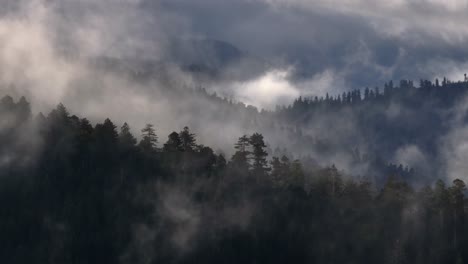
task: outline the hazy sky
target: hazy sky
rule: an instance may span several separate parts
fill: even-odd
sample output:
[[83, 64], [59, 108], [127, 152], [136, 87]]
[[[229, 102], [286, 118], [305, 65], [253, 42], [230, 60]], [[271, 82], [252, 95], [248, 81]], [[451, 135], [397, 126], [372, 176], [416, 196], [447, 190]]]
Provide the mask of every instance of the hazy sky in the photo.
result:
[[[388, 80], [411, 79], [417, 81], [421, 78], [432, 79], [445, 76], [458, 81], [468, 69], [468, 1], [418, 0], [390, 0], [384, 1], [354, 0], [85, 0], [1, 0], [0, 17], [0, 97], [9, 93], [17, 98], [24, 95], [32, 102], [33, 111], [47, 113], [61, 101], [72, 111], [97, 123], [108, 117], [120, 124], [126, 121], [137, 131], [147, 123], [154, 123], [162, 136], [188, 125], [200, 136], [200, 142], [229, 150], [239, 135], [253, 133], [242, 125], [243, 117], [228, 121], [215, 116], [219, 109], [205, 101], [184, 94], [175, 100], [166, 98], [160, 91], [166, 88], [158, 81], [143, 83], [111, 70], [96, 71], [89, 63], [89, 58], [110, 57], [129, 61], [127, 69], [132, 70], [133, 61], [159, 61], [169, 65], [169, 76], [183, 87], [192, 85], [198, 80], [178, 67], [178, 62], [186, 53], [178, 53], [178, 47], [191, 44], [193, 40], [217, 40], [237, 48], [243, 56], [241, 61], [217, 70], [228, 72], [218, 81], [205, 83], [207, 88], [231, 96], [240, 101], [262, 108], [274, 109], [277, 104], [288, 104], [301, 95], [335, 95], [351, 88], [381, 86]], [[457, 172], [465, 169], [464, 160], [467, 147], [451, 138], [466, 138], [467, 127], [455, 123], [453, 130], [444, 142], [454, 162], [450, 166]], [[419, 149], [410, 145], [397, 150], [396, 158], [423, 164], [429, 163]], [[219, 60], [213, 57], [221, 54], [201, 48], [203, 52], [190, 58], [205, 60], [216, 66]], [[349, 131], [332, 126], [338, 138], [347, 138]], [[314, 132], [323, 134], [323, 122], [315, 122]], [[278, 141], [270, 136], [269, 142]]]
[[324, 74], [333, 73], [336, 83], [330, 80], [330, 85], [341, 85], [340, 79], [345, 79], [345, 85], [358, 87], [376, 85], [390, 79], [411, 78], [409, 79], [432, 78], [438, 75], [447, 75], [452, 78], [461, 79], [461, 73], [465, 71], [468, 49], [466, 45], [468, 38], [468, 1], [460, 0], [398, 0], [380, 1], [358, 0], [191, 0], [170, 0], [157, 7], [180, 17], [187, 27], [187, 34], [225, 40], [244, 50], [273, 62], [295, 67], [295, 76], [307, 79], [319, 78]]
[[[254, 66], [237, 65], [235, 72], [246, 72], [250, 74], [248, 79], [232, 79], [210, 88], [227, 91], [240, 100], [261, 107], [271, 108], [275, 105], [288, 103], [300, 94], [311, 95], [337, 94], [350, 88], [372, 87], [390, 80], [447, 77], [454, 80], [461, 79], [468, 65], [468, 1], [458, 0], [391, 0], [381, 1], [359, 0], [104, 0], [97, 1], [84, 0], [3, 0], [4, 4], [0, 13], [0, 38], [5, 43], [2, 50], [11, 55], [2, 57], [2, 63], [19, 62], [14, 53], [22, 49], [42, 54], [36, 61], [47, 60], [47, 67], [55, 66], [65, 72], [65, 76], [52, 77], [62, 87], [77, 70], [75, 65], [57, 65], [57, 59], [62, 53], [88, 57], [105, 55], [116, 57], [163, 60], [168, 61], [172, 59], [170, 50], [174, 40], [187, 39], [214, 39], [232, 44], [244, 53], [246, 57], [265, 63], [268, 67], [257, 72]], [[36, 66], [31, 65], [38, 77], [43, 77]], [[16, 34], [20, 29], [25, 34]]]

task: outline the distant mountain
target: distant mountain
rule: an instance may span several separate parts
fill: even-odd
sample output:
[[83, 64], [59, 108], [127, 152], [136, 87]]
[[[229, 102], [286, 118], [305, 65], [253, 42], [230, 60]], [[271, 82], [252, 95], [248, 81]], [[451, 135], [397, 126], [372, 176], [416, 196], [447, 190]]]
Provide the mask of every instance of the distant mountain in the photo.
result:
[[[325, 166], [333, 164], [351, 174], [372, 177], [377, 185], [382, 185], [389, 174], [395, 174], [405, 177], [412, 177], [406, 181], [420, 185], [432, 182], [436, 179], [445, 176], [452, 167], [452, 148], [456, 148], [456, 143], [447, 140], [456, 131], [464, 128], [467, 118], [457, 108], [463, 101], [468, 93], [468, 82], [451, 82], [445, 79], [441, 83], [422, 80], [418, 86], [407, 80], [402, 80], [397, 86], [390, 82], [382, 88], [355, 90], [338, 95], [327, 95], [323, 97], [299, 98], [290, 106], [280, 107], [274, 112], [259, 112], [253, 107], [247, 107], [241, 103], [233, 103], [202, 91], [196, 95], [172, 80], [166, 62], [137, 61], [122, 61], [107, 58], [100, 60], [100, 67], [127, 72], [129, 71], [141, 80], [145, 80], [144, 76], [154, 77], [160, 80], [166, 80], [173, 86], [164, 86], [172, 97], [185, 99], [184, 109], [179, 111], [190, 116], [193, 112], [200, 113], [211, 124], [222, 127], [228, 123], [243, 131], [260, 131], [270, 143], [272, 153], [277, 152], [288, 152], [294, 155], [309, 160], [303, 165], [314, 164]], [[228, 45], [200, 41], [191, 48], [217, 55], [215, 59], [195, 64], [185, 70], [195, 76], [209, 78], [209, 73], [214, 73], [212, 79], [220, 78], [219, 69], [214, 66], [236, 64], [246, 54]], [[188, 125], [203, 131], [205, 122], [195, 122]], [[225, 55], [218, 55], [226, 50]]]
[[240, 49], [229, 43], [224, 41], [209, 39], [176, 39], [172, 41], [167, 53], [161, 58], [152, 58], [150, 55], [146, 58], [117, 58], [109, 56], [102, 56], [89, 59], [90, 64], [100, 70], [107, 71], [114, 71], [120, 74], [130, 74], [142, 80], [149, 78], [164, 79], [169, 79], [169, 73], [172, 69], [176, 68], [191, 76], [202, 86], [212, 83], [227, 81], [243, 81], [256, 78], [264, 73], [271, 68], [271, 64], [264, 60]]
[[[465, 123], [459, 120], [461, 113], [457, 113], [457, 108], [463, 101], [468, 91], [468, 82], [451, 82], [447, 80], [431, 82], [423, 80], [417, 86], [411, 80], [403, 80], [398, 84], [388, 83], [381, 88], [349, 91], [340, 95], [327, 95], [323, 97], [299, 98], [290, 106], [280, 107], [274, 112], [258, 112], [255, 108], [231, 102], [209, 94], [204, 91], [194, 94], [190, 84], [186, 85], [180, 75], [179, 69], [201, 81], [196, 87], [204, 87], [204, 83], [222, 80], [249, 78], [248, 74], [254, 75], [253, 69], [267, 69], [267, 64], [230, 44], [222, 41], [202, 39], [177, 39], [166, 58], [160, 60], [120, 59], [103, 57], [93, 60], [92, 64], [99, 69], [129, 75], [134, 79], [140, 81], [153, 80], [162, 81], [165, 92], [161, 97], [168, 95], [177, 100], [184, 98], [184, 105], [171, 105], [180, 116], [189, 117], [194, 113], [199, 113], [205, 120], [196, 122], [188, 118], [186, 123], [200, 131], [213, 127], [222, 128], [228, 124], [242, 131], [257, 131], [262, 133], [270, 144], [273, 153], [277, 147], [280, 151], [285, 148], [296, 156], [308, 159], [304, 164], [335, 165], [351, 174], [373, 177], [380, 186], [389, 174], [398, 174], [411, 177], [410, 183], [424, 184], [446, 175], [453, 165], [451, 154], [456, 143], [446, 141], [453, 131], [464, 128]], [[259, 63], [260, 67], [244, 67], [246, 62]], [[221, 145], [226, 139], [220, 137], [214, 145]], [[227, 87], [220, 82], [218, 87]], [[178, 70], [172, 72], [174, 65]], [[208, 123], [215, 126], [203, 126]], [[210, 134], [208, 130], [201, 134]]]
[[185, 72], [192, 74], [196, 77], [204, 81], [237, 80], [243, 80], [256, 77], [269, 68], [268, 63], [262, 59], [238, 48], [230, 43], [224, 41], [211, 39], [177, 39], [172, 42], [169, 53], [169, 57], [165, 60], [178, 64]]
[[213, 69], [224, 68], [234, 63], [237, 63], [248, 56], [247, 54], [231, 44], [223, 41], [208, 39], [176, 39], [170, 48], [170, 56], [175, 62], [188, 68], [191, 67], [202, 66]]

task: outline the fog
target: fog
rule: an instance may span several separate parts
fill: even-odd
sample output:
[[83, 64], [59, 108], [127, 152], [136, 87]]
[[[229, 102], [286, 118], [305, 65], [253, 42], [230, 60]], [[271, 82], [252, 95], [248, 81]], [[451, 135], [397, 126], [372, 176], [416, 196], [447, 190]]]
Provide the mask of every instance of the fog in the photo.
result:
[[[415, 1], [393, 1], [386, 3], [371, 3], [367, 1], [347, 1], [343, 3], [324, 1], [203, 1], [186, 2], [182, 1], [57, 1], [25, 0], [9, 1], [0, 18], [0, 96], [8, 94], [17, 99], [24, 95], [32, 104], [33, 113], [47, 113], [59, 103], [63, 103], [71, 113], [88, 118], [94, 123], [101, 122], [108, 117], [118, 125], [128, 122], [136, 136], [146, 123], [154, 123], [162, 145], [169, 133], [188, 125], [198, 136], [199, 143], [213, 146], [217, 151], [231, 154], [233, 144], [239, 136], [257, 131], [264, 133], [271, 149], [289, 147], [292, 124], [279, 124], [268, 118], [261, 117], [255, 109], [238, 111], [237, 102], [272, 111], [278, 105], [289, 105], [299, 96], [337, 95], [352, 88], [381, 85], [383, 81], [395, 78], [460, 78], [468, 57], [461, 44], [467, 35], [462, 11], [467, 8], [465, 2]], [[317, 140], [325, 139], [350, 150], [358, 146], [361, 153], [371, 152], [356, 123], [356, 117], [343, 112], [332, 117], [320, 117], [296, 131]], [[363, 164], [354, 169], [352, 154], [345, 152], [325, 154], [311, 149], [306, 144], [295, 148], [296, 156], [310, 155], [322, 164], [334, 165], [357, 174], [363, 173], [369, 165]], [[429, 160], [417, 147], [410, 144], [397, 149], [391, 156], [395, 162], [423, 169]], [[225, 114], [219, 104], [192, 91], [202, 88], [234, 102], [230, 114]], [[397, 117], [405, 113], [398, 104], [387, 108], [387, 115]], [[458, 137], [461, 132], [454, 132], [453, 137]]]
[[[22, 199], [10, 219], [27, 219], [30, 228], [38, 223], [52, 249], [67, 257], [75, 242], [86, 244], [96, 232], [99, 240], [112, 245], [115, 227], [126, 227], [115, 243], [119, 256], [111, 256], [125, 263], [149, 263], [168, 258], [177, 260], [216, 248], [216, 242], [234, 241], [231, 251], [236, 252], [235, 242], [249, 241], [246, 252], [259, 241], [274, 241], [273, 237], [286, 230], [286, 241], [300, 241], [303, 230], [312, 238], [328, 228], [340, 236], [342, 231], [359, 230], [361, 219], [368, 217], [364, 235], [354, 234], [372, 242], [372, 227], [386, 230], [387, 217], [379, 218], [382, 212], [399, 212], [390, 221], [397, 241], [383, 239], [382, 248], [395, 244], [395, 251], [402, 250], [399, 241], [410, 243], [423, 232], [423, 221], [439, 222], [438, 207], [431, 208], [434, 220], [420, 213], [430, 207], [409, 186], [396, 184], [374, 196], [392, 174], [416, 172], [417, 178], [405, 179], [418, 189], [432, 184], [440, 178], [446, 182], [461, 179], [468, 183], [468, 128], [467, 124], [468, 98], [457, 98], [445, 107], [445, 96], [429, 97], [445, 88], [430, 84], [428, 89], [413, 87], [382, 93], [373, 87], [389, 88], [388, 80], [450, 79], [468, 87], [461, 79], [468, 65], [468, 3], [461, 0], [396, 0], [381, 2], [365, 0], [154, 0], [67, 0], [3, 0], [4, 7], [0, 11], [0, 98], [5, 109], [0, 108], [0, 169], [3, 182], [32, 191], [11, 195]], [[67, 127], [57, 142], [42, 134], [49, 113], [62, 102], [71, 115], [89, 119], [94, 127], [109, 117], [118, 128], [126, 121], [139, 141], [141, 130], [147, 123], [154, 124], [158, 138], [157, 148], [146, 153], [141, 146], [115, 156], [89, 135], [73, 134], [76, 138], [67, 138], [71, 129], [81, 133], [87, 128]], [[242, 171], [230, 162], [238, 138], [255, 132], [264, 134], [268, 156], [263, 173], [248, 168]], [[207, 156], [215, 161], [201, 172], [183, 168], [188, 161], [195, 163], [204, 158], [202, 151], [160, 151], [170, 133], [186, 126], [196, 135], [197, 144], [210, 146], [216, 153]], [[286, 181], [301, 181], [299, 187], [289, 183], [279, 187], [262, 177], [270, 175], [271, 156], [289, 156]], [[372, 86], [373, 96], [355, 96], [345, 92]], [[320, 257], [340, 243], [330, 241], [314, 253]], [[29, 113], [12, 113], [21, 109], [28, 109], [26, 100], [31, 103], [33, 119], [28, 119]], [[225, 154], [225, 168], [218, 168], [218, 154]], [[84, 258], [92, 255], [86, 246], [77, 249]], [[0, 200], [7, 206], [10, 193], [5, 191]], [[97, 219], [81, 218], [81, 208]], [[10, 174], [19, 175], [18, 182], [8, 180]], [[107, 176], [112, 176], [112, 187], [107, 190]], [[107, 229], [106, 225], [114, 221], [118, 224]], [[341, 196], [336, 196], [335, 188], [341, 188]], [[30, 166], [38, 161], [45, 167]], [[37, 209], [32, 201], [39, 196]], [[54, 143], [44, 148], [46, 139]], [[119, 166], [110, 163], [121, 159]]]

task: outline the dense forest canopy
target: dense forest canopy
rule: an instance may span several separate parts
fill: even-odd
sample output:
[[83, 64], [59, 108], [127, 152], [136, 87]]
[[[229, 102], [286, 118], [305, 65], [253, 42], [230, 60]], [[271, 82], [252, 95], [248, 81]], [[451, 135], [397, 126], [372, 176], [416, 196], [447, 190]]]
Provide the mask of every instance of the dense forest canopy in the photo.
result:
[[[402, 81], [398, 87], [387, 83], [383, 91], [366, 89], [361, 93], [358, 89], [341, 95], [298, 99], [291, 105], [272, 112], [254, 110], [246, 121], [260, 128], [266, 124], [281, 126], [298, 137], [288, 137], [290, 143], [285, 150], [271, 148], [267, 137], [259, 133], [239, 135], [237, 142], [232, 142], [232, 155], [227, 156], [197, 142], [197, 136], [188, 126], [164, 136], [158, 133], [158, 125], [148, 124], [138, 132], [125, 123], [118, 128], [109, 118], [94, 125], [85, 118], [71, 114], [62, 103], [46, 115], [33, 115], [29, 102], [23, 97], [16, 101], [8, 95], [0, 100], [0, 156], [0, 234], [2, 238], [0, 254], [5, 263], [220, 263], [311, 263], [463, 263], [467, 261], [468, 232], [465, 217], [467, 212], [464, 175], [453, 180], [432, 178], [417, 182], [418, 172], [385, 159], [385, 153], [394, 149], [404, 142], [412, 142], [437, 158], [439, 149], [432, 139], [450, 129], [445, 119], [454, 118], [450, 111], [465, 96], [468, 86], [465, 82], [451, 83], [445, 80], [440, 84], [423, 81], [417, 89], [410, 81]], [[295, 150], [298, 143], [324, 155], [341, 152], [345, 147], [311, 138], [301, 131], [314, 122], [340, 122], [342, 115], [353, 118], [373, 152], [362, 153], [354, 146], [353, 153], [357, 164], [375, 159], [366, 174], [354, 174], [333, 164], [320, 164], [309, 155]], [[251, 111], [251, 107], [233, 103], [198, 90], [197, 96], [204, 96], [228, 109]], [[384, 115], [393, 105], [398, 105], [405, 114]], [[392, 123], [389, 118], [400, 118]], [[332, 125], [328, 134], [334, 133]]]
[[312, 0], [126, 0], [120, 1], [0, 0], [0, 263], [29, 263], [75, 264], [108, 263], [176, 264], [193, 263], [316, 263], [320, 264], [405, 263], [468, 263], [467, 193], [468, 171], [468, 66], [468, 6], [466, 0]]

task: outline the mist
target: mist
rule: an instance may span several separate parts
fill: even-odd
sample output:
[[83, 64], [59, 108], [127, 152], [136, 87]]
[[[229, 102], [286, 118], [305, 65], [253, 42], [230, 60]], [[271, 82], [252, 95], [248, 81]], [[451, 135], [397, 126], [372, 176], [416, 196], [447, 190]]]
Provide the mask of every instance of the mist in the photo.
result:
[[414, 1], [322, 0], [106, 0], [100, 1], [4, 0], [0, 12], [0, 229], [0, 261], [7, 263], [273, 263], [460, 263], [467, 262], [466, 194], [468, 146], [467, 106], [468, 26], [467, 1], [418, 0]]

